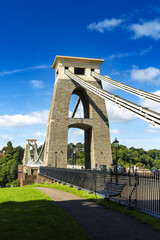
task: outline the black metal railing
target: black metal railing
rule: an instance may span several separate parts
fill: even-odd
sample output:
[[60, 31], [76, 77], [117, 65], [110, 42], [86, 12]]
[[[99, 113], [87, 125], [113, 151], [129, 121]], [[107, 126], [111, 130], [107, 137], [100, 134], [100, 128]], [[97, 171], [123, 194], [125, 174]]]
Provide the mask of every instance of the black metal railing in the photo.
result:
[[[125, 183], [125, 186], [120, 197], [115, 197], [116, 200], [120, 201], [126, 205], [130, 207], [136, 207], [142, 210], [144, 210], [157, 215], [160, 215], [160, 176], [159, 172], [154, 173], [152, 172], [143, 172], [139, 174], [136, 173], [132, 174], [118, 174], [118, 183]], [[102, 190], [107, 182], [116, 182], [116, 175], [112, 172], [110, 173], [106, 171], [99, 171], [83, 170], [67, 169], [63, 169], [47, 167], [40, 167], [40, 173], [57, 179], [58, 180], [77, 186], [81, 188], [87, 189], [90, 191], [94, 191]]]
[[139, 209], [142, 209], [158, 215], [160, 215], [160, 172], [154, 172], [150, 173], [146, 173], [140, 174], [139, 178], [139, 182], [137, 194], [137, 205]]

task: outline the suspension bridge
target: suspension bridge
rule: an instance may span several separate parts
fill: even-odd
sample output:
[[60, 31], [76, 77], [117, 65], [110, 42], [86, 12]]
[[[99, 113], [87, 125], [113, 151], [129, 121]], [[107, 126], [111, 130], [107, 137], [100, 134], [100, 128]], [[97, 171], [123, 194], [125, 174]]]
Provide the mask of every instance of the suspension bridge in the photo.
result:
[[[160, 215], [160, 203], [159, 199], [160, 193], [160, 188], [159, 173], [152, 173], [146, 177], [146, 174], [140, 178], [136, 175], [124, 174], [126, 175], [119, 175], [117, 180], [117, 171], [115, 175], [106, 171], [87, 171], [94, 169], [96, 165], [98, 170], [101, 164], [108, 169], [112, 162], [111, 146], [109, 128], [109, 121], [105, 101], [106, 100], [110, 101], [118, 106], [127, 110], [156, 127], [160, 127], [160, 114], [157, 112], [122, 98], [107, 91], [102, 88], [102, 81], [106, 82], [110, 85], [153, 102], [160, 103], [160, 96], [140, 90], [116, 81], [100, 74], [100, 66], [104, 61], [101, 59], [96, 59], [60, 56], [56, 56], [53, 66], [55, 70], [55, 82], [48, 121], [45, 141], [39, 154], [37, 150], [37, 139], [26, 139], [26, 146], [23, 161], [23, 165], [19, 166], [18, 173], [18, 177], [22, 186], [24, 181], [28, 184], [35, 180], [42, 182], [46, 181], [50, 182], [69, 183], [71, 186], [76, 185], [80, 188], [90, 189], [95, 192], [98, 185], [101, 186], [109, 182], [113, 182], [126, 183], [120, 198], [116, 198], [118, 201], [121, 200], [129, 205], [134, 203], [138, 208]], [[85, 169], [79, 170], [67, 169], [68, 128], [79, 128], [84, 130], [85, 142]], [[69, 106], [72, 93], [78, 96], [71, 117], [69, 117]], [[82, 102], [84, 113], [84, 118], [75, 118], [79, 103]], [[39, 170], [40, 174], [37, 174]]]
[[[63, 168], [67, 168], [67, 152], [68, 128], [73, 127], [77, 127], [83, 129], [85, 132], [85, 168], [89, 169], [93, 169], [96, 164], [109, 166], [112, 160], [111, 151], [109, 129], [109, 122], [104, 100], [108, 100], [120, 107], [121, 107], [133, 113], [138, 117], [148, 122], [154, 126], [160, 127], [160, 114], [157, 112], [122, 98], [101, 88], [103, 87], [101, 82], [106, 82], [110, 85], [147, 100], [152, 100], [153, 102], [160, 103], [160, 96], [132, 87], [116, 81], [106, 76], [100, 75], [100, 66], [104, 60], [100, 59], [96, 59], [72, 57], [56, 56], [53, 66], [55, 70], [56, 76], [48, 123], [47, 128], [46, 139], [38, 155], [37, 150], [36, 139], [27, 139], [24, 157], [23, 161], [23, 165], [32, 167], [43, 166], [49, 166]], [[77, 94], [78, 98], [71, 116], [70, 119], [68, 116], [69, 102], [72, 94]], [[84, 112], [84, 118], [76, 119], [75, 114], [78, 108], [80, 101], [82, 101]]]

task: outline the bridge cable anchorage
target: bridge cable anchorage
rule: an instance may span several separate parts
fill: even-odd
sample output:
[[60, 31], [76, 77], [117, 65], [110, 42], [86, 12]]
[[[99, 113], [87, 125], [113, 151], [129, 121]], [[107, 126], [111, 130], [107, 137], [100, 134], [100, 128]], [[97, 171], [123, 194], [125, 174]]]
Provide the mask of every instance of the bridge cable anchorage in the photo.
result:
[[142, 106], [129, 101], [118, 96], [108, 92], [102, 89], [99, 89], [95, 87], [88, 83], [84, 80], [70, 71], [66, 69], [65, 72], [65, 73], [68, 77], [76, 82], [82, 86], [86, 89], [104, 99], [113, 102], [115, 105], [115, 100], [116, 102], [116, 104], [120, 107], [122, 107], [128, 110], [144, 120], [152, 124], [153, 126], [153, 124], [158, 127], [160, 127], [160, 113], [158, 113]]
[[152, 93], [146, 92], [141, 90], [124, 84], [116, 81], [108, 77], [102, 75], [93, 71], [91, 73], [94, 78], [95, 76], [95, 78], [103, 81], [106, 82], [111, 85], [117, 88], [122, 89], [122, 90], [130, 93], [140, 97], [144, 99], [146, 99], [154, 101], [160, 103], [160, 96], [157, 95]]

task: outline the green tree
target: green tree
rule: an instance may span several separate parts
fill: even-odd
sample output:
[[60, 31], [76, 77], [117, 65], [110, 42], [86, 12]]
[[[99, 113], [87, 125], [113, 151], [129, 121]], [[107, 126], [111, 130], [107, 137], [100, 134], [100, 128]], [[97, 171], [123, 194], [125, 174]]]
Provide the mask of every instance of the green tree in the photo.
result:
[[18, 164], [20, 164], [23, 158], [24, 149], [22, 147], [18, 146], [19, 147], [14, 148], [11, 141], [10, 140], [4, 148], [2, 148], [1, 152], [5, 151], [5, 155], [2, 155], [1, 159], [0, 157], [0, 185], [1, 187], [5, 187], [8, 183], [9, 184], [17, 179], [18, 168]]
[[17, 146], [15, 149], [15, 151], [18, 155], [17, 159], [18, 163], [21, 163], [23, 159], [24, 154], [24, 150], [21, 146]]

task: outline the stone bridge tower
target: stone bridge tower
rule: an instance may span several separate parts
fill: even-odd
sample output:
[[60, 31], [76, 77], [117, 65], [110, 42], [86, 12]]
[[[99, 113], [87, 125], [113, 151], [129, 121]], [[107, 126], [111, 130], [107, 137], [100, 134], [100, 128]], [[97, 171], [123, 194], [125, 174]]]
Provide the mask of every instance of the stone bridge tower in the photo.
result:
[[[84, 130], [85, 134], [85, 169], [93, 169], [97, 163], [97, 166], [106, 165], [108, 169], [110, 163], [112, 162], [111, 149], [108, 118], [106, 110], [105, 101], [90, 91], [86, 90], [77, 83], [72, 80], [65, 74], [65, 70], [67, 69], [82, 78], [87, 82], [101, 89], [101, 82], [96, 80], [91, 75], [91, 70], [100, 73], [100, 66], [103, 60], [99, 59], [72, 57], [56, 56], [53, 66], [55, 70], [56, 76], [50, 111], [48, 122], [45, 148], [44, 155], [44, 166], [50, 166], [60, 168], [67, 168], [67, 155], [68, 133], [68, 128], [79, 128]], [[84, 110], [84, 118], [69, 118], [69, 107], [70, 99], [72, 94], [77, 94], [80, 98], [82, 102]]]

